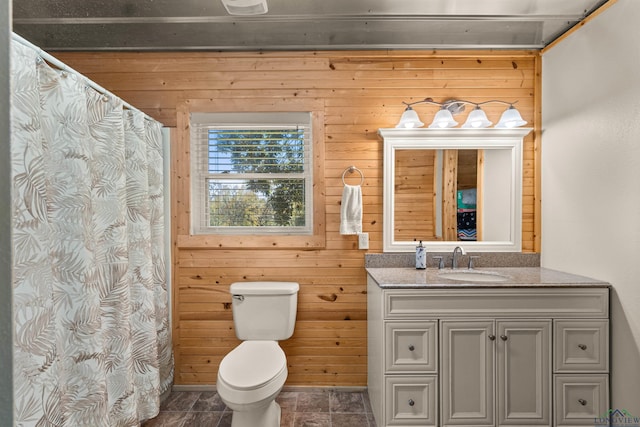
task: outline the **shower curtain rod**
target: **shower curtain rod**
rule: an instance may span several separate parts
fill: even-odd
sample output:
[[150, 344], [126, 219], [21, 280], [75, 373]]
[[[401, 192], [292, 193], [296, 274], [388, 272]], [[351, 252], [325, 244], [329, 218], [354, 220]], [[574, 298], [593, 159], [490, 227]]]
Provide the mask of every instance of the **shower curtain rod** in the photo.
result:
[[142, 113], [146, 119], [152, 120], [158, 122], [157, 120], [151, 117], [137, 108], [134, 107], [117, 96], [70, 67], [51, 55], [14, 32], [12, 32], [12, 39], [17, 42], [33, 50], [44, 60], [60, 70], [77, 75], [83, 78], [84, 82], [93, 89], [104, 95], [118, 99], [122, 102], [124, 108]]

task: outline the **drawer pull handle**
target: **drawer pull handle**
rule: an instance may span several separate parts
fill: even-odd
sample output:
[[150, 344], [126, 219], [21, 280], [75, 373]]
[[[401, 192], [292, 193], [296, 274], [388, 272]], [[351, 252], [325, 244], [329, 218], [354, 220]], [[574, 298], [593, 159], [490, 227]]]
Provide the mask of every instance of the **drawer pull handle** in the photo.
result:
[[502, 335], [500, 336], [501, 340], [505, 341], [509, 338], [505, 335]]
[[408, 347], [408, 348], [410, 351], [414, 351], [415, 349], [414, 345], [410, 344]]
[[487, 337], [492, 341], [496, 339], [496, 336], [492, 334], [491, 334]]
[[582, 406], [586, 406], [587, 402], [586, 400], [582, 399], [578, 399], [578, 401]]
[[579, 344], [578, 347], [582, 350], [586, 350], [587, 348], [587, 346], [583, 344]]
[[410, 400], [408, 402], [409, 406], [414, 406], [415, 404], [415, 403], [413, 399], [409, 399]]

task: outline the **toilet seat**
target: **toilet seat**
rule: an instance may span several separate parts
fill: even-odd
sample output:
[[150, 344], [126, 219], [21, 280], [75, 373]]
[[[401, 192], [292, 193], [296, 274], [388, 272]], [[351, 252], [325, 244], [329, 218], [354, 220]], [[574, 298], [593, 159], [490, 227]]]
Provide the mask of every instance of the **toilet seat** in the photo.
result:
[[279, 379], [286, 370], [286, 358], [285, 354], [276, 341], [244, 341], [224, 357], [220, 364], [218, 375], [228, 386], [238, 391], [247, 391], [262, 388]]

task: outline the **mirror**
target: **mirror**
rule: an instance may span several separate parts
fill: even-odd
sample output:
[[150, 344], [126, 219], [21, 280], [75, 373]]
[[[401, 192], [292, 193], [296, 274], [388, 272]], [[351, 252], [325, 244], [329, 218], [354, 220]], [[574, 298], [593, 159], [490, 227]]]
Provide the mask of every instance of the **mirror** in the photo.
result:
[[427, 250], [450, 251], [456, 246], [461, 246], [470, 251], [521, 251], [522, 140], [532, 129], [380, 129], [379, 133], [384, 139], [384, 197], [383, 248], [385, 252], [411, 252], [415, 250], [416, 240], [422, 240]]

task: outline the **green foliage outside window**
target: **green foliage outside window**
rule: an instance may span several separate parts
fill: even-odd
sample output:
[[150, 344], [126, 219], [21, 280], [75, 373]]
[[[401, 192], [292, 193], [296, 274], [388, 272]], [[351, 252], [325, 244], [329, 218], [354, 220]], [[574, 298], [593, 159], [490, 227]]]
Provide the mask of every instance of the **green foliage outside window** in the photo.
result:
[[305, 166], [305, 151], [304, 130], [292, 129], [232, 129], [209, 130], [209, 177], [208, 184], [209, 210], [209, 226], [250, 227], [297, 227], [305, 225], [305, 179], [303, 175]]

